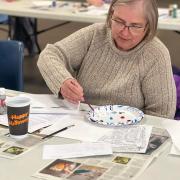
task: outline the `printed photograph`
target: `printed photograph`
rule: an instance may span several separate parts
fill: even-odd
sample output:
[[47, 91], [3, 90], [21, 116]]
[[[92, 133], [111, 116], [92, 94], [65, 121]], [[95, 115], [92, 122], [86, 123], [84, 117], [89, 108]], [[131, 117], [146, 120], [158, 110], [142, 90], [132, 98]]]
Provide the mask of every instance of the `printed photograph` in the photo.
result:
[[21, 147], [16, 146], [12, 146], [7, 149], [3, 151], [3, 152], [14, 155], [18, 155], [24, 152], [26, 149]]
[[74, 173], [70, 175], [67, 179], [74, 180], [95, 180], [99, 178], [107, 169], [108, 168], [104, 168], [96, 166], [82, 165], [79, 167], [73, 172]]
[[165, 136], [158, 135], [154, 134], [152, 134], [149, 141], [147, 149], [145, 154], [148, 155], [150, 155], [162, 145], [169, 137]]
[[57, 177], [66, 177], [72, 173], [80, 164], [80, 163], [73, 162], [59, 159], [58, 159], [54, 161], [49, 165], [39, 172], [40, 173], [49, 175]]
[[113, 162], [121, 164], [128, 164], [131, 159], [132, 158], [126, 157], [117, 156], [116, 158], [115, 156], [115, 160], [114, 158]]

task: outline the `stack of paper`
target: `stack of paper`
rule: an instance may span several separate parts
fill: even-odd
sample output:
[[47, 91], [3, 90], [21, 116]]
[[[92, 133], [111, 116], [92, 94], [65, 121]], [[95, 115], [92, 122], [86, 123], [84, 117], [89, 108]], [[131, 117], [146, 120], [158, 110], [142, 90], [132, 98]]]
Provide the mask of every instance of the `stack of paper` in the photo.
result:
[[102, 127], [100, 127], [95, 124], [93, 124], [88, 121], [82, 116], [75, 116], [69, 115], [64, 118], [64, 121], [54, 123], [53, 126], [49, 127], [40, 132], [47, 135], [53, 132], [57, 131], [57, 130], [72, 124], [75, 125], [74, 127], [70, 128], [71, 129], [59, 133], [54, 136], [79, 140], [81, 141], [96, 142], [99, 138], [103, 136], [111, 130], [110, 128]]
[[109, 143], [112, 145], [114, 153], [115, 152], [128, 152], [145, 153], [147, 148], [148, 144], [152, 129], [152, 126], [138, 125], [140, 126], [137, 125], [133, 126], [126, 126], [115, 129], [109, 133], [99, 139], [100, 142], [104, 142]]
[[[31, 133], [42, 128], [55, 124], [56, 128], [63, 128], [65, 126], [70, 125], [66, 123], [71, 123], [70, 119], [68, 115], [59, 115], [43, 114], [30, 114], [29, 119], [28, 132]], [[8, 120], [7, 115], [1, 115], [0, 118], [0, 124], [6, 126], [8, 126]], [[58, 124], [57, 123], [61, 125], [60, 127], [56, 125]], [[52, 132], [51, 131], [47, 133], [47, 134]]]

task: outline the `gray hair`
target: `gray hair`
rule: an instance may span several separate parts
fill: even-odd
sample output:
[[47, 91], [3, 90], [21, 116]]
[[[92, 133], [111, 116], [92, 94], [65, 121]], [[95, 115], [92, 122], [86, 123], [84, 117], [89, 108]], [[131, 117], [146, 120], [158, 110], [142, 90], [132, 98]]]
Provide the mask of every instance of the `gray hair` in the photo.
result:
[[[157, 30], [158, 20], [158, 9], [156, 0], [143, 0], [144, 12], [145, 17], [147, 21], [147, 25], [146, 26], [147, 30], [146, 32], [146, 36], [148, 40], [152, 40], [156, 34]], [[112, 15], [114, 11], [114, 7], [122, 5], [136, 3], [138, 1], [142, 1], [140, 0], [112, 0], [108, 13], [106, 21], [107, 26], [110, 27], [111, 27], [111, 21]]]

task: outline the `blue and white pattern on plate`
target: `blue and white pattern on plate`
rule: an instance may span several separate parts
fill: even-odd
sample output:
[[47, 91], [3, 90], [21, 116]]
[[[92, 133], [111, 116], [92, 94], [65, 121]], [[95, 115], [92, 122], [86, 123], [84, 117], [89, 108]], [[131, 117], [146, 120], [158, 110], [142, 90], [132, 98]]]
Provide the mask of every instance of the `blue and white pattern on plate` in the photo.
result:
[[118, 126], [134, 124], [138, 123], [144, 117], [144, 113], [140, 110], [136, 108], [128, 106], [116, 105], [107, 105], [105, 106], [100, 106], [94, 109], [94, 111], [89, 111], [87, 115], [88, 119], [89, 120], [95, 123], [111, 126]]

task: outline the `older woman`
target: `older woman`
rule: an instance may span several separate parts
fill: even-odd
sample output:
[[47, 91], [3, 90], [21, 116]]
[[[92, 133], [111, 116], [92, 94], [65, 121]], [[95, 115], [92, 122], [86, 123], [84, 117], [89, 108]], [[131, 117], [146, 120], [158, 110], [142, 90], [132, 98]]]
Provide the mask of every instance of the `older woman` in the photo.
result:
[[158, 14], [156, 0], [113, 0], [110, 7], [106, 23], [93, 24], [78, 31], [66, 38], [52, 45], [48, 45], [41, 54], [38, 61], [38, 66], [47, 84], [54, 94], [62, 94], [62, 97], [72, 102], [85, 101], [95, 105], [116, 104], [128, 105], [139, 108], [147, 114], [170, 118], [173, 118], [175, 113], [176, 97], [175, 86], [172, 74], [171, 62], [168, 50], [163, 44], [155, 35], [157, 28]]

